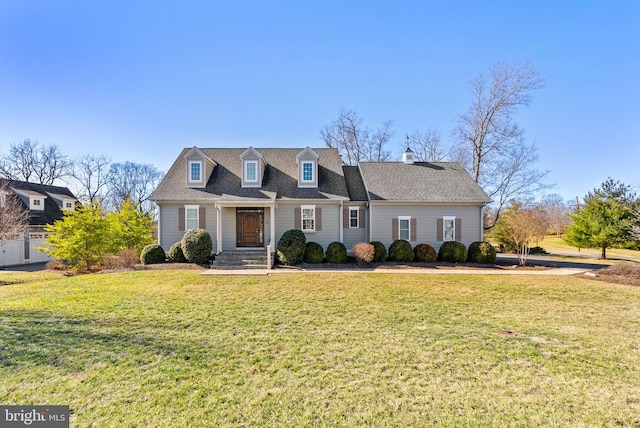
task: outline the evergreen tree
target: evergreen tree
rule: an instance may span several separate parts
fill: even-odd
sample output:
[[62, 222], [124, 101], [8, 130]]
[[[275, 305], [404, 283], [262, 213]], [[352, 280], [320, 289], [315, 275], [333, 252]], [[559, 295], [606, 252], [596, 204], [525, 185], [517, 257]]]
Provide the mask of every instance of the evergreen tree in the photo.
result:
[[117, 211], [111, 212], [107, 215], [107, 220], [110, 230], [112, 251], [115, 253], [125, 249], [135, 249], [139, 255], [146, 245], [154, 243], [152, 236], [153, 226], [152, 214], [141, 212], [131, 198], [126, 198]]
[[610, 178], [599, 187], [588, 193], [584, 200], [584, 205], [571, 215], [573, 222], [565, 232], [564, 240], [569, 244], [581, 248], [601, 248], [601, 259], [606, 259], [606, 248], [622, 246], [632, 241], [631, 230], [638, 221], [633, 212], [633, 205], [635, 201], [635, 194], [631, 191], [630, 187]]

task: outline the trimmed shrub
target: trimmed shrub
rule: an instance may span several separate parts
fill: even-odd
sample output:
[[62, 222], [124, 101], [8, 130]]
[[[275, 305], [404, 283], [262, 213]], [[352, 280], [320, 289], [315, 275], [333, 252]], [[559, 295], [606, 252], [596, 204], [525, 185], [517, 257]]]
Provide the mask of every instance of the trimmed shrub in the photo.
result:
[[149, 244], [143, 248], [140, 257], [140, 262], [146, 265], [149, 264], [154, 264], [163, 263], [166, 258], [165, 252], [161, 246], [157, 244]]
[[171, 246], [169, 251], [167, 255], [170, 262], [177, 263], [185, 263], [188, 261], [183, 252], [182, 247], [182, 242], [176, 242]]
[[365, 265], [373, 261], [375, 253], [375, 249], [374, 245], [365, 242], [361, 242], [354, 245], [353, 250], [354, 255], [359, 265]]
[[181, 242], [181, 247], [184, 257], [190, 262], [198, 264], [205, 264], [211, 258], [212, 248], [212, 240], [209, 232], [203, 229], [193, 229], [186, 232]]
[[483, 241], [477, 241], [470, 244], [468, 251], [467, 261], [469, 262], [487, 264], [495, 264], [496, 260], [496, 251], [494, 247], [489, 242]]
[[288, 265], [295, 265], [301, 263], [304, 258], [306, 247], [306, 237], [302, 231], [297, 229], [292, 229], [285, 232], [280, 239], [277, 245], [277, 257], [281, 264]]
[[327, 262], [332, 263], [342, 264], [346, 263], [347, 259], [347, 252], [346, 248], [343, 243], [337, 242], [332, 242], [327, 246], [326, 254]]
[[414, 261], [415, 255], [413, 249], [408, 241], [404, 240], [395, 240], [389, 248], [389, 258], [391, 261], [404, 262], [410, 262]]
[[374, 246], [374, 255], [373, 262], [382, 262], [386, 261], [387, 257], [387, 250], [384, 244], [378, 241], [374, 241], [370, 244]]
[[307, 242], [304, 257], [304, 263], [319, 264], [323, 262], [324, 256], [324, 251], [323, 247], [319, 244], [315, 242]]
[[460, 242], [454, 241], [447, 241], [442, 244], [439, 250], [438, 255], [438, 261], [448, 262], [453, 263], [462, 263], [466, 262], [467, 258], [467, 250], [464, 244]]
[[428, 263], [432, 263], [437, 261], [437, 254], [434, 248], [427, 244], [423, 243], [416, 245], [414, 249], [415, 261]]

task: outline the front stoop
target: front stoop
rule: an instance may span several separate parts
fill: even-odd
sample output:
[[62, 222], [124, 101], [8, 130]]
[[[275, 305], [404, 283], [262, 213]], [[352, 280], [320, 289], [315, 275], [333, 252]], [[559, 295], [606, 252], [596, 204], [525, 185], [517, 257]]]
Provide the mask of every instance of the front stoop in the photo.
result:
[[[229, 251], [223, 251], [216, 256], [214, 261], [211, 266], [212, 269], [225, 270], [250, 269], [268, 269], [267, 260], [267, 255], [266, 250], [233, 250]], [[272, 255], [272, 263], [273, 261], [273, 253]]]

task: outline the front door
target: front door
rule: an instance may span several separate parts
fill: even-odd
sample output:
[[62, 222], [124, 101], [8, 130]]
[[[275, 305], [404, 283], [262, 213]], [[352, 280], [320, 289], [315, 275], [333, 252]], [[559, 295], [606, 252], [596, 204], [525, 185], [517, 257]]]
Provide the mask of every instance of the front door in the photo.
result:
[[264, 209], [242, 209], [238, 208], [237, 211], [236, 221], [237, 237], [237, 247], [264, 247], [263, 228]]

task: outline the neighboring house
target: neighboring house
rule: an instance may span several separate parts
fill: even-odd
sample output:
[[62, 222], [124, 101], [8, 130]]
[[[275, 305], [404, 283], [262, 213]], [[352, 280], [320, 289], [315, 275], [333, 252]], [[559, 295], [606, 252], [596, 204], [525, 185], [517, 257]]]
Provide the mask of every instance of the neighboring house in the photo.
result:
[[336, 149], [326, 148], [282, 149], [264, 148], [232, 149], [192, 147], [184, 149], [150, 198], [158, 203], [159, 243], [166, 250], [181, 239], [187, 229], [204, 228], [212, 235], [214, 253], [245, 248], [264, 248], [271, 243], [274, 247], [284, 232], [290, 229], [300, 229], [306, 234], [307, 240], [319, 243], [326, 250], [328, 244], [334, 241], [343, 242], [350, 253], [353, 245], [359, 242], [380, 241], [388, 247], [395, 239], [406, 239], [414, 246], [419, 243], [431, 244], [437, 251], [443, 241], [458, 240], [468, 245], [483, 238], [483, 206], [491, 200], [458, 163], [444, 162], [412, 162], [413, 153], [408, 149], [403, 156], [403, 162], [362, 162], [355, 166], [345, 166]]
[[49, 261], [50, 257], [36, 249], [42, 245], [47, 233], [44, 229], [46, 225], [50, 224], [63, 217], [64, 210], [74, 210], [77, 200], [71, 191], [65, 187], [44, 185], [26, 182], [9, 180], [0, 178], [0, 184], [5, 183], [6, 187], [17, 194], [20, 200], [29, 211], [30, 217], [29, 221], [30, 231], [24, 237], [6, 242], [0, 248], [0, 266], [7, 266]]

